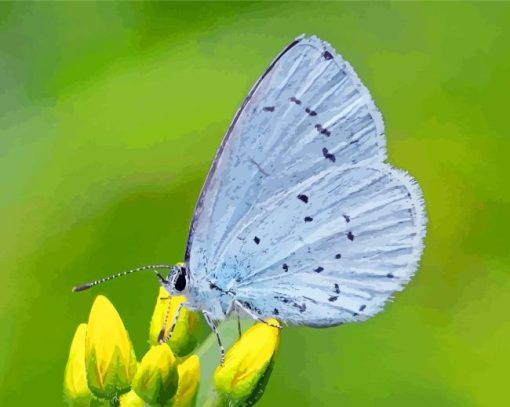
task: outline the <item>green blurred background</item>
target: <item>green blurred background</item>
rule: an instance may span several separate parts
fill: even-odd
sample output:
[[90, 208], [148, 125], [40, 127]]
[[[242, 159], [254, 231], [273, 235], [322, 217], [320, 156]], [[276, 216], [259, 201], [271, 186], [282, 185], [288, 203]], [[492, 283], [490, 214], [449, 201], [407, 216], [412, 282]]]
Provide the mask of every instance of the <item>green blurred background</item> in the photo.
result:
[[355, 67], [385, 116], [390, 162], [413, 173], [424, 190], [429, 218], [425, 252], [420, 272], [384, 313], [365, 323], [321, 330], [286, 328], [273, 375], [260, 405], [331, 406], [497, 406], [508, 403], [508, 368], [510, 361], [510, 261], [507, 232], [510, 225], [510, 143], [508, 137], [510, 4], [498, 3], [171, 3], [51, 3], [0, 4], [0, 406], [62, 405], [62, 375], [75, 326], [86, 319], [94, 296], [104, 292], [118, 308], [141, 357], [146, 347], [147, 332], [158, 284], [152, 276], [138, 275], [77, 295], [69, 290], [77, 283], [140, 265], [181, 261], [188, 227], [197, 196], [220, 139], [248, 90], [270, 61], [292, 38], [304, 32], [317, 35], [333, 44]]

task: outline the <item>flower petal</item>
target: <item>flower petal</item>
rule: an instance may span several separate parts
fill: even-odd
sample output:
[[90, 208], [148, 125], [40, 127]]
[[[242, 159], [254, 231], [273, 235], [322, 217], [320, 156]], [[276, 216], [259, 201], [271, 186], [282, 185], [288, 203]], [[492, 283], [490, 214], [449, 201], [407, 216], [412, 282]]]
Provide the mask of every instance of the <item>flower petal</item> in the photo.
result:
[[138, 396], [148, 403], [162, 405], [167, 403], [176, 393], [179, 379], [175, 358], [170, 348], [166, 345], [158, 345], [150, 348], [143, 358], [136, 374], [133, 380], [132, 386]]
[[[226, 355], [224, 365], [217, 368], [214, 375], [214, 383], [219, 394], [225, 396], [234, 401], [246, 400], [252, 396], [254, 392], [261, 390], [258, 384], [263, 379], [268, 379], [265, 375], [270, 369], [272, 360], [279, 343], [280, 337], [280, 329], [272, 327], [264, 323], [257, 323], [242, 335], [242, 336], [231, 348]], [[278, 325], [278, 321], [273, 319], [266, 321], [271, 324]]]
[[115, 395], [129, 391], [131, 381], [137, 369], [136, 357], [129, 336], [119, 315], [109, 300], [103, 296], [98, 296], [94, 302], [89, 317], [87, 333], [85, 343], [85, 360], [87, 372], [87, 379], [90, 390], [99, 398], [110, 398]]
[[65, 372], [64, 385], [65, 392], [68, 398], [73, 401], [86, 401], [91, 399], [92, 395], [88, 387], [86, 378], [85, 355], [85, 341], [87, 328], [87, 324], [84, 323], [79, 325], [74, 335], [70, 350]]
[[[150, 344], [154, 346], [158, 345], [159, 336], [164, 323], [165, 315], [168, 313], [165, 334], [167, 336], [178, 307], [181, 303], [186, 301], [185, 296], [177, 296], [169, 297], [169, 295], [163, 287], [160, 287], [159, 294], [153, 314], [150, 327], [149, 338]], [[193, 333], [197, 321], [197, 317], [196, 313], [190, 311], [184, 307], [181, 310], [176, 326], [168, 343], [175, 355], [180, 357], [185, 356], [192, 352], [197, 343], [196, 338]]]
[[174, 397], [171, 404], [172, 407], [190, 407], [194, 405], [200, 380], [200, 364], [199, 357], [195, 355], [192, 355], [178, 366], [179, 384], [176, 395]]
[[122, 395], [119, 400], [120, 402], [120, 407], [145, 407], [146, 405], [143, 399], [142, 399], [137, 395], [135, 391], [132, 390]]

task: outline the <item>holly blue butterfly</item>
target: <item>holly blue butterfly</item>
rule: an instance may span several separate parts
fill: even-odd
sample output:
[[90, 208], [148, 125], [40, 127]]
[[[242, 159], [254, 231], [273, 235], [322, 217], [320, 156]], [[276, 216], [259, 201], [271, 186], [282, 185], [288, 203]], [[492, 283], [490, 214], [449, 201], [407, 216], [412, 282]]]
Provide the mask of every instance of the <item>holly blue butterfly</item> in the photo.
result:
[[[387, 164], [383, 120], [368, 91], [350, 65], [327, 43], [314, 36], [300, 36], [290, 43], [275, 59], [255, 84], [237, 112], [219, 148], [199, 197], [191, 223], [184, 262], [176, 266], [159, 265], [142, 267], [76, 287], [74, 291], [81, 291], [107, 280], [136, 271], [154, 270], [170, 295], [182, 294], [187, 297], [186, 307], [202, 311], [207, 322], [217, 334], [214, 322], [235, 313], [244, 313], [259, 321], [274, 318], [284, 324], [324, 327], [365, 320], [380, 312], [396, 291], [400, 291], [416, 271], [422, 253], [426, 222], [423, 197], [419, 187], [412, 176]], [[171, 270], [168, 279], [156, 272], [164, 267]], [[160, 341], [168, 340], [177, 320], [177, 311], [168, 336]]]

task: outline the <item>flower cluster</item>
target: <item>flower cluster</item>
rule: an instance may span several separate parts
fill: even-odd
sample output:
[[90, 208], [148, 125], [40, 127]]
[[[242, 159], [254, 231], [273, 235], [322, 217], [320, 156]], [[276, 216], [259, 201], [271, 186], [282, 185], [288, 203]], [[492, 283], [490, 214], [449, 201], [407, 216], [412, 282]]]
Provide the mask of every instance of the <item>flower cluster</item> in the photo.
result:
[[[150, 348], [138, 362], [127, 331], [117, 311], [106, 297], [98, 296], [94, 301], [87, 324], [79, 324], [73, 339], [65, 372], [64, 391], [69, 404], [75, 406], [102, 406], [141, 407], [154, 406], [191, 407], [196, 405], [200, 376], [200, 361], [197, 354], [192, 354], [197, 344], [195, 334], [198, 316], [184, 307], [181, 311], [171, 337], [167, 344], [159, 344], [159, 339], [167, 335], [170, 328], [168, 321], [173, 321], [177, 308], [186, 299], [182, 296], [170, 297], [161, 287], [150, 326], [149, 339]], [[218, 406], [237, 406], [252, 405], [261, 397], [270, 374], [281, 331], [263, 323], [257, 323], [244, 333], [227, 352], [224, 363], [215, 370], [212, 382], [212, 389], [205, 393], [207, 398], [201, 403]], [[195, 353], [204, 354], [204, 350], [200, 349]], [[271, 320], [272, 325], [278, 321]]]

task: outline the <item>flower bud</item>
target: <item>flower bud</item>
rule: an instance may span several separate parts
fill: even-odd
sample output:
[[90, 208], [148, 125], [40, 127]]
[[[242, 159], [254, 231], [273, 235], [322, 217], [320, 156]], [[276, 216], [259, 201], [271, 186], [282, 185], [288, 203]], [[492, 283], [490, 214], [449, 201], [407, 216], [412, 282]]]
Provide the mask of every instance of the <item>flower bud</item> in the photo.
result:
[[[228, 405], [242, 405], [254, 403], [262, 394], [269, 377], [272, 365], [273, 357], [278, 346], [280, 337], [280, 329], [268, 325], [264, 323], [255, 323], [230, 349], [226, 355], [224, 365], [217, 368], [214, 374], [214, 384], [221, 398], [228, 401]], [[278, 321], [270, 318], [267, 322], [274, 325], [279, 325]]]
[[116, 396], [129, 391], [131, 382], [137, 368], [136, 356], [127, 332], [119, 315], [109, 300], [103, 296], [98, 296], [94, 302], [89, 317], [85, 346], [85, 360], [88, 386], [94, 395], [100, 398], [111, 399]]
[[192, 355], [182, 363], [178, 365], [179, 383], [177, 391], [170, 405], [172, 407], [191, 407], [195, 405], [195, 401], [200, 380], [200, 364], [199, 357], [195, 355]]
[[[176, 296], [170, 297], [164, 288], [160, 286], [159, 294], [153, 314], [150, 327], [149, 340], [150, 344], [154, 346], [158, 345], [161, 332], [164, 322], [166, 314], [167, 316], [164, 337], [169, 333], [174, 317], [180, 304], [186, 301], [185, 296]], [[196, 339], [193, 333], [197, 320], [197, 314], [183, 307], [180, 312], [175, 328], [168, 343], [175, 355], [180, 357], [185, 356], [190, 353], [196, 345]]]
[[75, 333], [71, 346], [65, 372], [64, 383], [64, 391], [69, 400], [73, 404], [85, 404], [92, 399], [92, 395], [88, 387], [86, 378], [85, 357], [85, 341], [87, 328], [87, 324], [80, 324]]
[[119, 400], [120, 404], [120, 407], [145, 407], [146, 405], [143, 399], [142, 399], [137, 395], [135, 391], [132, 390], [122, 395]]
[[164, 344], [151, 347], [142, 360], [133, 381], [132, 386], [137, 395], [149, 404], [165, 405], [176, 393], [179, 379], [176, 364], [176, 360], [172, 352], [168, 346]]

